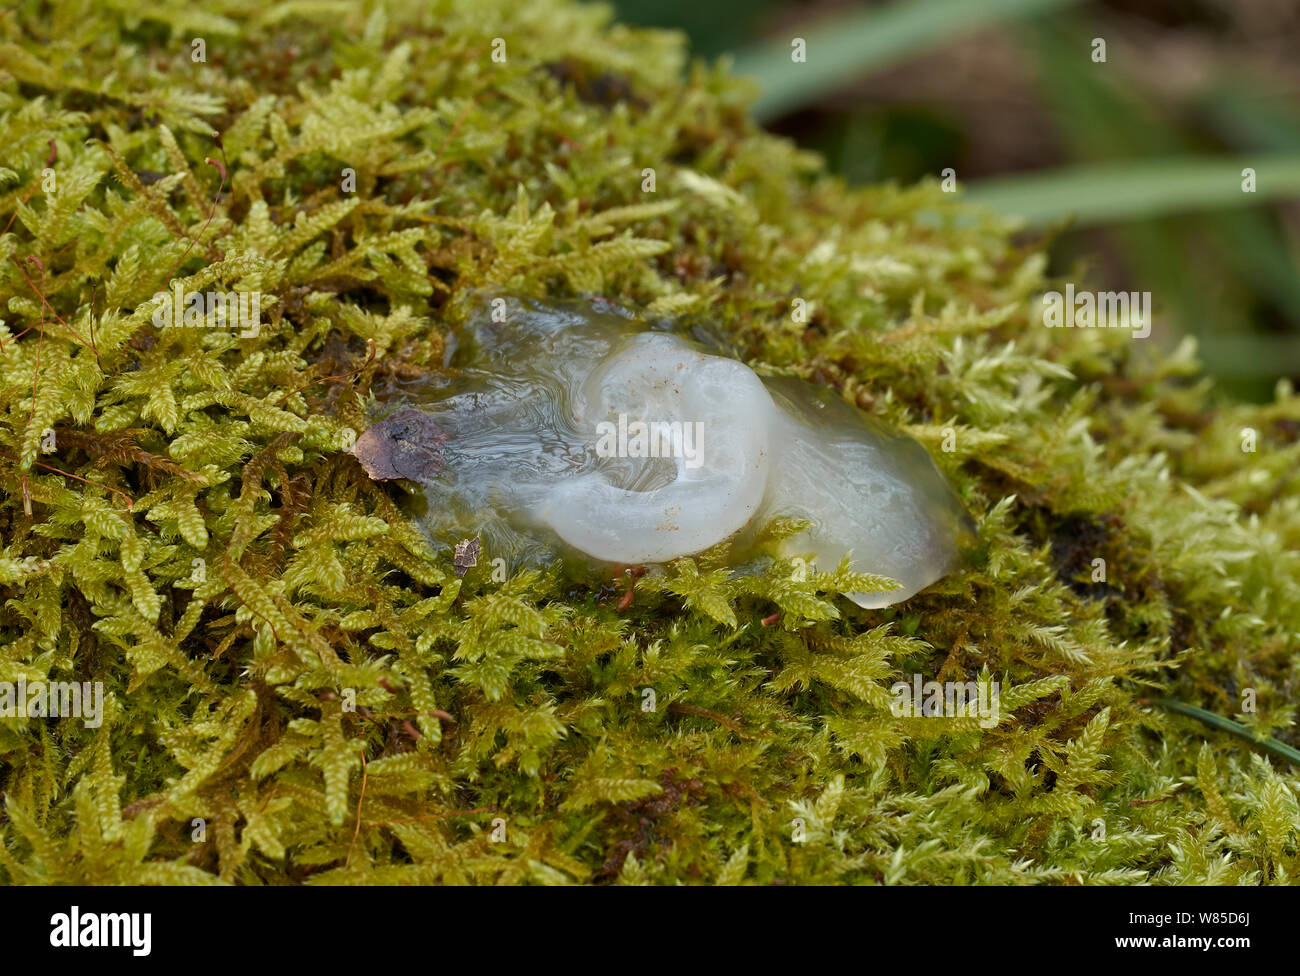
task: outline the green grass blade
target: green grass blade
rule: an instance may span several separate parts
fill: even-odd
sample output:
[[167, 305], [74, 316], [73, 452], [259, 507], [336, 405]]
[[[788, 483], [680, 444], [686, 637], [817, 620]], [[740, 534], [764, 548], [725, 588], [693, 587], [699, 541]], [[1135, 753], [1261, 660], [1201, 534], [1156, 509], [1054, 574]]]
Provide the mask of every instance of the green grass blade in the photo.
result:
[[1177, 701], [1166, 699], [1151, 700], [1151, 704], [1182, 715], [1193, 718], [1213, 727], [1242, 739], [1275, 757], [1300, 766], [1300, 752], [1284, 743], [1272, 738], [1259, 739], [1247, 727], [1217, 714]]
[[1295, 152], [1300, 151], [1300, 116], [1292, 98], [1257, 94], [1234, 80], [1209, 90], [1203, 104], [1203, 110], [1216, 130], [1226, 139], [1237, 145], [1265, 150]]
[[[799, 33], [737, 54], [735, 72], [758, 79], [764, 91], [754, 110], [759, 121], [769, 120], [809, 103], [869, 70], [881, 68], [926, 48], [933, 47], [971, 30], [1072, 6], [1080, 0], [901, 0], [887, 7], [868, 9], [813, 25]], [[807, 42], [807, 63], [792, 62], [791, 37], [802, 36]]]
[[[1188, 212], [1249, 205], [1280, 198], [1300, 197], [1300, 154], [1261, 154], [1236, 158], [1179, 157], [1086, 166], [987, 181], [968, 187], [964, 199], [1038, 225], [1072, 216], [1080, 226], [1141, 219]], [[1242, 169], [1255, 168], [1257, 179], [1256, 193], [1242, 192]]]

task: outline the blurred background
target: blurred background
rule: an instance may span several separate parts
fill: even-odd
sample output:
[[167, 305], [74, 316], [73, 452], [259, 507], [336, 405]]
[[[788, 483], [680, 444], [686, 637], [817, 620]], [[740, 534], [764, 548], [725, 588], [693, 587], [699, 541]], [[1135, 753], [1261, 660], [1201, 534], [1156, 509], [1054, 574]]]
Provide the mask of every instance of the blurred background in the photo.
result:
[[[698, 58], [731, 57], [737, 72], [754, 78], [762, 92], [756, 112], [763, 125], [825, 155], [831, 168], [851, 183], [910, 182], [953, 168], [963, 195], [1025, 219], [1028, 232], [1048, 235], [1053, 274], [1084, 273], [1094, 289], [1151, 291], [1162, 341], [1193, 334], [1208, 369], [1233, 393], [1254, 400], [1270, 399], [1277, 379], [1300, 375], [1300, 0], [615, 0], [623, 22], [684, 30]], [[793, 37], [807, 40], [807, 63], [791, 61]], [[1242, 169], [1255, 169], [1256, 191], [1242, 192]]]

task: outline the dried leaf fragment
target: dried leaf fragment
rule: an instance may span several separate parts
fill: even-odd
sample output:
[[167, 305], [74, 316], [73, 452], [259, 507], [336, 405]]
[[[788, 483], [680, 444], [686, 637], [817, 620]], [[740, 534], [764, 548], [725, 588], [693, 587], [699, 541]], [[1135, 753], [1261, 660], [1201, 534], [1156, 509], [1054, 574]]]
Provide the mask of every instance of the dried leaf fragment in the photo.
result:
[[482, 543], [478, 537], [457, 542], [454, 552], [454, 569], [457, 577], [463, 577], [468, 570], [476, 566]]
[[431, 481], [443, 468], [442, 446], [448, 437], [428, 415], [418, 409], [406, 408], [366, 430], [356, 441], [348, 453], [356, 457], [370, 477], [377, 481], [404, 478], [419, 482]]

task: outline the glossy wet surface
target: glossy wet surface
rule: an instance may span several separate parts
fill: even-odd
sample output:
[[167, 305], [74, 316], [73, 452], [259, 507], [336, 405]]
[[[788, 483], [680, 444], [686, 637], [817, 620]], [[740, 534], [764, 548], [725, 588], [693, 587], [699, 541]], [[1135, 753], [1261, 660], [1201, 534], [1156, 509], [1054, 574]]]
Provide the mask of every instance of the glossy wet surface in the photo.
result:
[[[389, 403], [386, 413], [413, 406], [433, 422], [395, 415], [389, 428], [401, 430], [400, 456], [424, 485], [427, 503], [419, 519], [434, 539], [447, 545], [474, 535], [483, 538], [483, 559], [503, 558], [508, 570], [565, 557], [601, 563], [653, 564], [700, 552], [730, 537], [744, 539], [777, 515], [808, 520], [813, 527], [783, 541], [775, 555], [813, 557], [819, 569], [831, 571], [851, 550], [854, 570], [894, 578], [902, 589], [852, 596], [861, 606], [884, 606], [910, 596], [956, 566], [958, 535], [970, 527], [969, 516], [922, 445], [879, 424], [827, 392], [796, 379], [763, 380], [741, 362], [707, 353], [676, 334], [652, 330], [606, 304], [511, 301], [484, 308], [469, 321], [449, 381], [405, 388], [403, 403]], [[432, 454], [410, 443], [426, 427]]]

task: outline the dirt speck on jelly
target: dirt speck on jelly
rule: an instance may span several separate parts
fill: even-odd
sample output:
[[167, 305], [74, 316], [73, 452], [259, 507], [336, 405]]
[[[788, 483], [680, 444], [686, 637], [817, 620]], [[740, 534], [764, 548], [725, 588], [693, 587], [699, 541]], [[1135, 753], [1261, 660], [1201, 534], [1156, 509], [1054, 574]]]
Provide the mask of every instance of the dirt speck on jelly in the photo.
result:
[[436, 477], [443, 467], [442, 448], [448, 437], [427, 414], [419, 410], [407, 408], [400, 411], [365, 431], [348, 452], [358, 460], [371, 478], [378, 481], [402, 478], [423, 482]]

